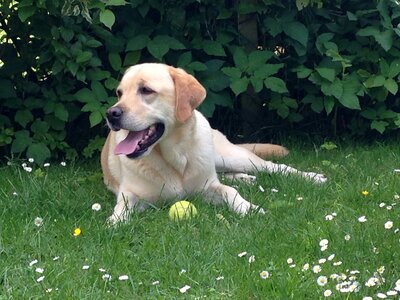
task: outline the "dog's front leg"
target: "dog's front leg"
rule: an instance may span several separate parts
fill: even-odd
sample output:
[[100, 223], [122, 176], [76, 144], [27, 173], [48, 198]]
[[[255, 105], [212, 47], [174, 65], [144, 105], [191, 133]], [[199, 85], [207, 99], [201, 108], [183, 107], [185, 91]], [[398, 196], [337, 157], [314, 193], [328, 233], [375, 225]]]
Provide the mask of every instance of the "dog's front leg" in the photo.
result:
[[110, 216], [108, 220], [111, 225], [115, 224], [122, 221], [126, 221], [128, 219], [131, 212], [137, 205], [138, 207], [138, 197], [132, 193], [128, 192], [121, 192], [121, 190], [118, 194], [117, 199], [117, 203], [115, 207], [114, 208], [113, 214]]
[[211, 184], [208, 188], [206, 195], [214, 204], [221, 204], [226, 203], [230, 209], [241, 215], [245, 215], [253, 210], [263, 214], [265, 213], [263, 209], [249, 202], [240, 196], [237, 190], [232, 187], [224, 185], [219, 182], [215, 183]]

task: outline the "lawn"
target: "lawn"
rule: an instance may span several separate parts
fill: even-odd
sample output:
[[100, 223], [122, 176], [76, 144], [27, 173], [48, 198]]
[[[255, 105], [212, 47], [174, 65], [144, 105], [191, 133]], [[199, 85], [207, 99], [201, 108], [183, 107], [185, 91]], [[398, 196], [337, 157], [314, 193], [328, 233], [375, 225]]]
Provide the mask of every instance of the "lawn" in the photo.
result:
[[185, 222], [174, 222], [168, 219], [168, 207], [155, 208], [142, 213], [133, 214], [130, 222], [114, 227], [108, 227], [106, 221], [114, 205], [114, 196], [103, 186], [98, 162], [67, 162], [65, 166], [56, 161], [45, 167], [26, 161], [14, 160], [0, 168], [0, 299], [172, 299], [176, 298], [243, 299], [321, 299], [327, 297], [336, 299], [391, 298], [400, 290], [400, 170], [400, 153], [398, 144], [394, 142], [354, 145], [345, 143], [332, 150], [322, 149], [318, 146], [292, 144], [290, 156], [278, 160], [303, 170], [325, 173], [329, 180], [326, 184], [316, 185], [295, 176], [258, 174], [254, 184], [224, 181], [237, 186], [242, 196], [261, 206], [268, 212], [264, 215], [254, 214], [242, 218], [222, 207], [216, 207], [201, 201], [201, 195], [189, 199], [198, 209], [197, 217]]

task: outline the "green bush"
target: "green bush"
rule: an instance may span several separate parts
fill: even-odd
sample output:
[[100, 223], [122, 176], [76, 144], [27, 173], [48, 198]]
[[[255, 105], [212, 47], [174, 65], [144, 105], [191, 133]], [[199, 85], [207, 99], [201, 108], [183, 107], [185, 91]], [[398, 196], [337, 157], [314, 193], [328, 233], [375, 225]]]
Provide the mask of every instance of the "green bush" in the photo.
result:
[[372, 131], [387, 133], [400, 128], [400, 104], [397, 96], [400, 70], [400, 6], [396, 0], [368, 1], [336, 1], [327, 3], [316, 0], [278, 1], [244, 1], [237, 5], [226, 5], [227, 1], [85, 0], [50, 1], [42, 0], [5, 0], [0, 5], [0, 143], [2, 155], [22, 154], [42, 162], [53, 156], [72, 158], [82, 155], [89, 158], [100, 149], [106, 130], [103, 120], [106, 108], [115, 103], [114, 90], [126, 66], [147, 61], [159, 61], [182, 67], [196, 76], [207, 87], [208, 99], [200, 108], [206, 116], [212, 117], [217, 108], [226, 107], [239, 114], [249, 105], [257, 114], [257, 127], [279, 123], [288, 126], [317, 126], [327, 134], [347, 132], [366, 135]]

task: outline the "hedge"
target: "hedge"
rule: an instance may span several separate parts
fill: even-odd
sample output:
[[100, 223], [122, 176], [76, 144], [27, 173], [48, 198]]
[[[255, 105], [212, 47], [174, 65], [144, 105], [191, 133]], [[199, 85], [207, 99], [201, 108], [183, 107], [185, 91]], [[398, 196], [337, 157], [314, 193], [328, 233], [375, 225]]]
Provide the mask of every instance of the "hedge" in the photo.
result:
[[247, 133], [271, 126], [310, 128], [326, 135], [347, 133], [366, 136], [372, 132], [386, 134], [400, 129], [400, 101], [397, 96], [400, 70], [400, 6], [397, 0], [367, 1], [360, 0], [348, 1], [299, 0], [295, 1], [221, 1], [97, 0], [19, 0], [5, 0], [0, 5], [0, 155], [20, 155], [34, 158], [40, 163], [58, 156], [71, 159], [81, 156], [90, 157], [98, 153], [107, 131], [104, 120], [105, 110], [115, 102], [115, 88], [125, 69], [132, 64], [151, 61], [163, 62], [183, 68], [197, 77], [208, 90], [208, 99], [199, 109], [216, 124], [220, 119], [236, 128], [237, 133]]

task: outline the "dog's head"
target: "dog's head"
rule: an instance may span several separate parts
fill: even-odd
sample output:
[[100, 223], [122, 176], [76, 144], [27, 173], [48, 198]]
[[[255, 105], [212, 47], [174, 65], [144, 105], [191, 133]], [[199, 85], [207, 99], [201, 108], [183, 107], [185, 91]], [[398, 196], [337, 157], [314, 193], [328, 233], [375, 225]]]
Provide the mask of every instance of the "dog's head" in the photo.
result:
[[188, 121], [191, 117], [195, 108], [199, 106], [206, 96], [206, 92], [203, 86], [191, 75], [180, 69], [161, 64], [148, 63], [133, 66], [126, 71], [117, 89], [118, 102], [107, 111], [107, 123], [112, 130], [117, 131], [121, 129], [127, 131], [127, 137], [116, 146], [114, 153], [128, 156], [130, 158], [136, 158], [148, 154], [157, 143], [175, 127]]

